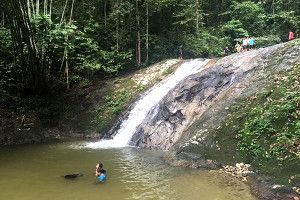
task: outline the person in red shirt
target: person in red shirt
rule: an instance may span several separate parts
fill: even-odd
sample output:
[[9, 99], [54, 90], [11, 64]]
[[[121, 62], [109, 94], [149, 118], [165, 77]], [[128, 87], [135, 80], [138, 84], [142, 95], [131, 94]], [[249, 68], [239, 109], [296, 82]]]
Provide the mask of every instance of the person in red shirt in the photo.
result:
[[289, 31], [289, 41], [293, 40], [294, 38], [294, 33], [291, 31]]

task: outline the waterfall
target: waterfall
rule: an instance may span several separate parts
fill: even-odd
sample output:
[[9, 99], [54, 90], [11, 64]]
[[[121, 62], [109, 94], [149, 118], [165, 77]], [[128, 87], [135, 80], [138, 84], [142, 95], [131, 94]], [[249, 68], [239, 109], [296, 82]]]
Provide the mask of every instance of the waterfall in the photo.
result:
[[135, 104], [129, 114], [127, 119], [124, 120], [121, 125], [114, 138], [109, 140], [102, 140], [98, 142], [89, 143], [85, 146], [88, 148], [112, 148], [123, 147], [127, 146], [136, 129], [143, 121], [152, 109], [155, 109], [156, 105], [181, 81], [190, 75], [200, 72], [203, 68], [209, 61], [209, 60], [196, 59], [185, 63], [180, 66], [174, 73], [164, 80], [157, 84], [145, 93]]

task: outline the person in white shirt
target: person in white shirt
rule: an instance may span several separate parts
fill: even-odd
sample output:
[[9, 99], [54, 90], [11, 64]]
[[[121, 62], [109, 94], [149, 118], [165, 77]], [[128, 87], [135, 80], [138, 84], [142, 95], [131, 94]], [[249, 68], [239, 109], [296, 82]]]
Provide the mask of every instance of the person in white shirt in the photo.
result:
[[243, 51], [247, 51], [248, 42], [247, 38], [243, 38], [242, 43]]

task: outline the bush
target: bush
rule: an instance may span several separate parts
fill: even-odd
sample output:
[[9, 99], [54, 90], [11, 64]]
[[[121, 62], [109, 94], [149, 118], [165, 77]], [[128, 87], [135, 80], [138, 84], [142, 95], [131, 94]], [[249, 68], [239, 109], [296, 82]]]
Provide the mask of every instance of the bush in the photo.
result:
[[227, 46], [227, 42], [223, 38], [219, 38], [211, 34], [207, 31], [204, 31], [196, 35], [187, 35], [185, 38], [185, 53], [185, 57], [207, 57], [212, 55], [217, 56], [221, 56], [223, 51], [223, 47]]
[[[288, 162], [298, 160], [300, 159], [300, 114], [299, 110], [300, 102], [300, 88], [298, 80], [298, 73], [300, 70], [300, 65], [297, 68], [284, 77], [282, 76], [279, 78], [280, 82], [278, 82], [269, 90], [268, 97], [265, 96], [265, 93], [261, 95], [257, 95], [258, 99], [252, 105], [245, 117], [245, 121], [241, 126], [242, 128], [238, 131], [239, 147], [242, 151], [257, 160], [276, 160], [279, 162]], [[263, 98], [266, 101], [262, 101]]]
[[232, 20], [221, 26], [221, 31], [226, 37], [230, 38], [230, 43], [233, 44], [233, 41], [239, 38], [246, 37], [244, 36], [249, 36], [248, 31], [243, 28], [243, 24], [238, 20]]
[[282, 42], [279, 36], [275, 35], [269, 35], [265, 37], [257, 37], [255, 38], [256, 42], [254, 43], [256, 43], [256, 47], [258, 48], [263, 47], [271, 46]]
[[150, 35], [149, 41], [149, 45], [150, 49], [149, 50], [149, 59], [148, 64], [153, 63], [155, 63], [167, 58], [174, 57], [178, 57], [178, 46], [183, 43], [171, 41], [173, 40], [172, 39], [160, 36], [158, 36]]
[[266, 25], [265, 21], [266, 23], [267, 16], [263, 8], [261, 3], [257, 3], [250, 1], [246, 1], [242, 2], [234, 2], [231, 7], [233, 19], [238, 20], [243, 24], [243, 28], [249, 32], [250, 36], [255, 35], [259, 35], [264, 34], [264, 32]]

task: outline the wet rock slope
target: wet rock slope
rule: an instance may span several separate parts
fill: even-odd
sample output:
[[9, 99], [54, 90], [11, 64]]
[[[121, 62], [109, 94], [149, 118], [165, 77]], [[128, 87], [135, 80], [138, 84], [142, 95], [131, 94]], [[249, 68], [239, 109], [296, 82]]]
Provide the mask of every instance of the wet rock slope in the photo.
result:
[[[212, 60], [206, 67], [206, 69], [197, 74], [190, 76], [176, 86], [151, 112], [141, 125], [138, 128], [131, 140], [131, 145], [135, 145], [141, 147], [168, 150], [176, 144], [178, 145], [183, 144], [185, 138], [190, 137], [188, 129], [194, 122], [201, 123], [202, 121], [203, 128], [210, 128], [217, 127], [225, 115], [227, 108], [239, 98], [249, 96], [258, 91], [269, 84], [274, 75], [291, 68], [300, 62], [300, 44], [296, 42], [280, 44], [270, 47], [253, 50], [238, 54], [231, 55], [218, 60]], [[203, 135], [204, 139], [207, 136]]]

